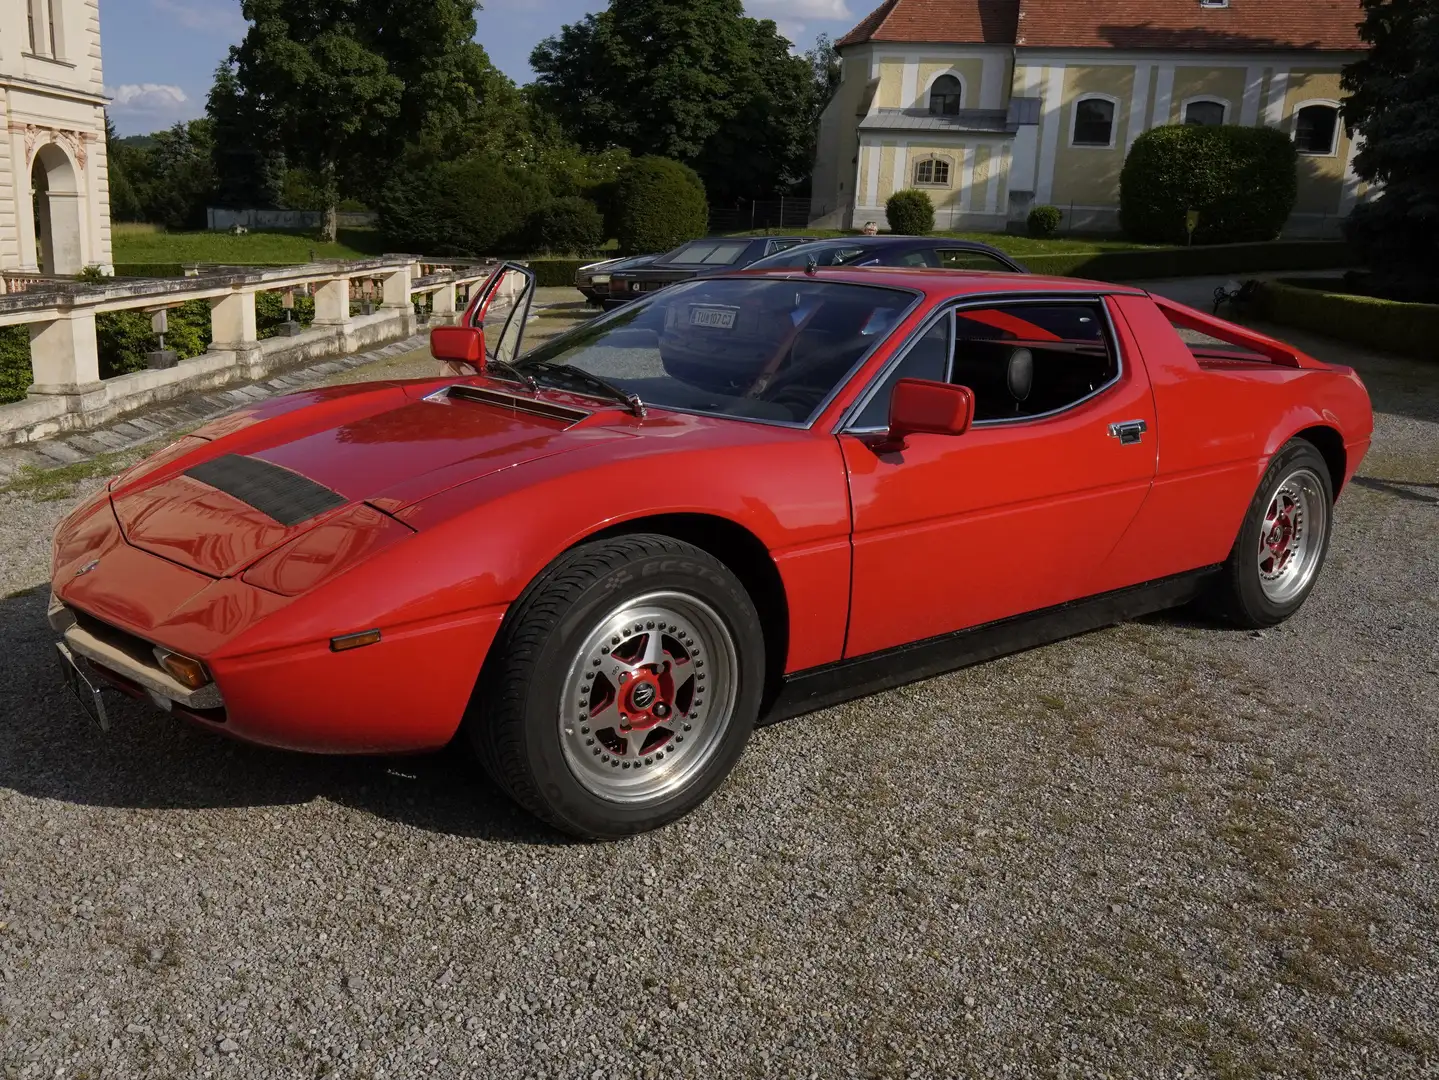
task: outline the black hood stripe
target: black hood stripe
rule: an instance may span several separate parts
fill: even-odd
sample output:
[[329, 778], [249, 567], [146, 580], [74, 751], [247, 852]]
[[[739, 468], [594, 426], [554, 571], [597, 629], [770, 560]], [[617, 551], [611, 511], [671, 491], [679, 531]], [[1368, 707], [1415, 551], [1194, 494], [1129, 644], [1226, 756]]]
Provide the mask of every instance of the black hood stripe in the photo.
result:
[[284, 526], [293, 526], [329, 510], [346, 504], [348, 500], [333, 490], [290, 470], [255, 457], [227, 454], [198, 464], [187, 470], [186, 475], [228, 494], [255, 508]]

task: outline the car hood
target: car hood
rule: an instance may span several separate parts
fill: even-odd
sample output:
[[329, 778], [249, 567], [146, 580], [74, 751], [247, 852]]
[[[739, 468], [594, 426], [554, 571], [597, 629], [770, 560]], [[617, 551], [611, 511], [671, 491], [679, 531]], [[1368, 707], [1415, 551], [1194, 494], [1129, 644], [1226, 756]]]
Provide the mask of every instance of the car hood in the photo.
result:
[[604, 442], [631, 437], [623, 428], [624, 413], [585, 399], [582, 404], [550, 393], [541, 398], [478, 380], [453, 387], [426, 383], [423, 396], [411, 386], [395, 385], [344, 395], [292, 395], [301, 401], [279, 400], [275, 409], [262, 408], [223, 420], [188, 440], [192, 444], [163, 465], [120, 477], [111, 491], [115, 513], [127, 543], [214, 578], [232, 575], [301, 534], [362, 502], [390, 515], [446, 489], [529, 462]]

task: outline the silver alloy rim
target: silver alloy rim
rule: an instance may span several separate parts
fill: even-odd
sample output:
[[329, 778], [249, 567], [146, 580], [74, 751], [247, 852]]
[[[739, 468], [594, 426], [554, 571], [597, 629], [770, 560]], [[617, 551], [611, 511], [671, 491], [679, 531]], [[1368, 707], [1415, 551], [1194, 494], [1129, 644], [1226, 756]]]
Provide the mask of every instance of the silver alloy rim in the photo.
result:
[[1269, 600], [1277, 604], [1289, 603], [1309, 586], [1317, 570], [1327, 528], [1328, 504], [1320, 478], [1311, 468], [1299, 468], [1282, 479], [1273, 489], [1261, 523], [1257, 557], [1261, 587]]
[[734, 639], [717, 611], [696, 597], [677, 591], [656, 591], [628, 601], [608, 613], [582, 643], [563, 683], [559, 731], [565, 760], [579, 784], [601, 799], [629, 804], [658, 801], [685, 787], [719, 750], [733, 715], [737, 690], [738, 659]]

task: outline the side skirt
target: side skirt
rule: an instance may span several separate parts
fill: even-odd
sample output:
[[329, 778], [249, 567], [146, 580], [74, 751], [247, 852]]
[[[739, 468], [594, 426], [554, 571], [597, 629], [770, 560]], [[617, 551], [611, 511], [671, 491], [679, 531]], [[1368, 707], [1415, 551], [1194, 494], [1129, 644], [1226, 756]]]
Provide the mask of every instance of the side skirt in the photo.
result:
[[869, 654], [797, 672], [786, 677], [779, 694], [762, 723], [772, 723], [947, 672], [1188, 603], [1198, 597], [1220, 566], [1211, 566]]

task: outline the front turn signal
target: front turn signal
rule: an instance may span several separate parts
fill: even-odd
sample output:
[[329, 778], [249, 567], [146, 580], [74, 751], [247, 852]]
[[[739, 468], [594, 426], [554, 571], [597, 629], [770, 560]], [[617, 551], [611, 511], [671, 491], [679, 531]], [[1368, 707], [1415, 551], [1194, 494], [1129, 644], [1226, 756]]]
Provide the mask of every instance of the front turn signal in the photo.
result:
[[198, 689], [211, 681], [208, 672], [200, 661], [174, 652], [157, 647], [154, 651], [157, 660], [162, 669], [179, 683], [192, 690]]

